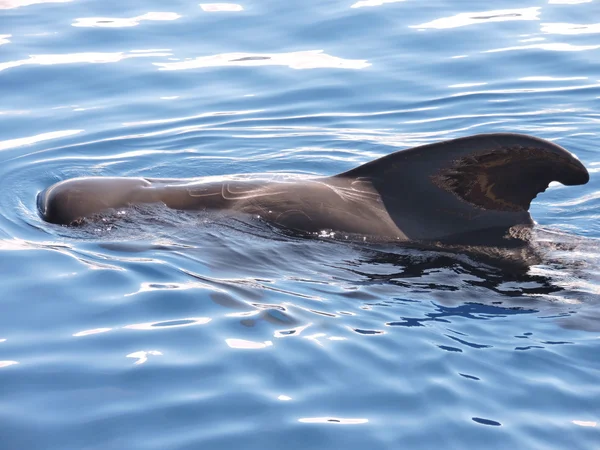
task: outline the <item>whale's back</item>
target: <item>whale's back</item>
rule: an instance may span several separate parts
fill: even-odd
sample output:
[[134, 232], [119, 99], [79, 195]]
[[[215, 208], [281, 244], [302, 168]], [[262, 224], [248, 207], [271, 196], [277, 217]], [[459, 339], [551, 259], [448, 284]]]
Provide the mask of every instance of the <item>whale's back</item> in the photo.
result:
[[68, 180], [55, 184], [38, 195], [38, 208], [45, 221], [68, 225], [106, 210], [144, 203], [161, 202], [173, 209], [225, 209], [257, 214], [275, 223], [302, 231], [314, 231], [322, 228], [415, 241], [485, 242], [505, 235], [512, 226], [533, 224], [528, 210], [532, 200], [553, 181], [569, 185], [585, 184], [589, 179], [588, 172], [578, 159], [561, 147], [548, 141], [519, 134], [483, 134], [399, 151], [335, 176], [316, 179], [297, 180], [292, 183], [247, 180], [192, 183], [188, 180], [90, 177]]

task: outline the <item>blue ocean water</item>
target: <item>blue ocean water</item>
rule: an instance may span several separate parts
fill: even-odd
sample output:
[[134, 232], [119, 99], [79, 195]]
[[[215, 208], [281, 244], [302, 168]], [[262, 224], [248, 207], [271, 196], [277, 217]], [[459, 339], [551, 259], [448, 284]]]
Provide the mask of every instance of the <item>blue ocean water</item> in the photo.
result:
[[[592, 449], [600, 444], [600, 229], [598, 218], [600, 154], [597, 145], [600, 122], [600, 4], [598, 0], [496, 1], [343, 0], [288, 2], [270, 0], [212, 4], [187, 1], [0, 0], [0, 449], [350, 449], [447, 448]], [[466, 255], [289, 235], [256, 220], [241, 221], [164, 210], [136, 213], [81, 229], [50, 225], [38, 218], [36, 193], [58, 180], [89, 175], [176, 177], [265, 172], [334, 174], [402, 148], [476, 133], [500, 131], [527, 133], [555, 141], [577, 155], [591, 171], [591, 182], [579, 187], [553, 186], [535, 200], [531, 212], [538, 224], [536, 244], [544, 257], [525, 272], [505, 270]]]

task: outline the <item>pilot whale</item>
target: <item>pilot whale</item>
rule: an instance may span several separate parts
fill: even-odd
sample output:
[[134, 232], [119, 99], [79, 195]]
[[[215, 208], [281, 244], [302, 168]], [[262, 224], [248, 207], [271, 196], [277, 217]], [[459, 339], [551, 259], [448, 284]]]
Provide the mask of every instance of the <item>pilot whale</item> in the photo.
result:
[[64, 225], [73, 225], [114, 209], [144, 204], [161, 203], [176, 210], [222, 210], [256, 215], [276, 225], [303, 232], [332, 231], [396, 241], [410, 241], [464, 243], [501, 238], [515, 226], [531, 227], [533, 222], [528, 210], [533, 199], [554, 180], [568, 186], [588, 183], [589, 174], [583, 164], [572, 154], [558, 145], [536, 137], [507, 133], [477, 135], [401, 150], [334, 176], [263, 180], [251, 177], [176, 179], [105, 177], [74, 178], [56, 183], [38, 194], [38, 209], [44, 221]]

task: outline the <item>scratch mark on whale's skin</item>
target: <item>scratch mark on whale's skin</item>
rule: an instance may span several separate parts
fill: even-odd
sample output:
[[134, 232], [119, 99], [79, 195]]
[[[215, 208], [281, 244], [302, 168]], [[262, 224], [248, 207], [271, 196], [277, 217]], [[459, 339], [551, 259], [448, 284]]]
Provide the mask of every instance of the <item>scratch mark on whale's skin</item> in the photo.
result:
[[78, 178], [57, 183], [38, 195], [38, 208], [43, 219], [49, 222], [66, 225], [76, 223], [108, 210], [132, 205], [162, 202], [170, 208], [185, 210], [226, 210], [257, 215], [278, 225], [304, 232], [336, 231], [398, 241], [466, 243], [476, 245], [500, 242], [514, 226], [532, 227], [533, 221], [528, 211], [531, 201], [554, 180], [567, 185], [586, 184], [590, 175], [581, 162], [571, 153], [554, 143], [530, 136], [507, 133], [478, 135], [402, 150], [367, 163], [346, 172], [328, 177], [275, 176], [227, 176], [190, 179], [118, 178]]
[[286, 191], [268, 192], [257, 192], [258, 189], [235, 192], [230, 189], [230, 183], [225, 183], [222, 188], [221, 195], [224, 200], [236, 201], [237, 200], [252, 199], [260, 197], [275, 195], [281, 195]]
[[303, 215], [310, 221], [312, 221], [311, 217], [308, 214], [301, 210], [297, 209], [291, 209], [283, 212], [277, 216], [275, 220], [276, 222], [280, 222], [286, 215], [294, 214], [294, 213]]

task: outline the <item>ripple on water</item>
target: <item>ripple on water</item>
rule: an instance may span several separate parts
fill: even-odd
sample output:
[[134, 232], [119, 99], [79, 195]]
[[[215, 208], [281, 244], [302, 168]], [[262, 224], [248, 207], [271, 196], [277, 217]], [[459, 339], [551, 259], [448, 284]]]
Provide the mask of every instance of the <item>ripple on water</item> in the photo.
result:
[[[489, 8], [441, 1], [433, 9], [414, 2], [387, 0], [286, 3], [146, 3], [53, 0], [0, 0], [5, 21], [0, 24], [0, 159], [0, 273], [0, 376], [4, 394], [0, 410], [4, 447], [63, 449], [103, 448], [178, 449], [207, 448], [322, 448], [325, 442], [340, 448], [591, 448], [596, 444], [599, 418], [598, 297], [597, 150], [598, 44], [597, 3], [590, 0], [553, 0], [532, 7], [508, 0]], [[573, 152], [592, 170], [590, 184], [580, 187], [551, 186], [531, 207], [538, 225], [532, 250], [510, 256], [498, 251], [400, 248], [374, 242], [354, 242], [326, 231], [313, 237], [295, 235], [254, 218], [227, 219], [213, 213], [183, 213], [158, 207], [125, 210], [74, 229], [43, 223], [36, 211], [36, 194], [58, 180], [80, 176], [196, 177], [254, 173], [264, 177], [335, 174], [399, 149], [480, 132], [525, 131], [552, 140]]]

